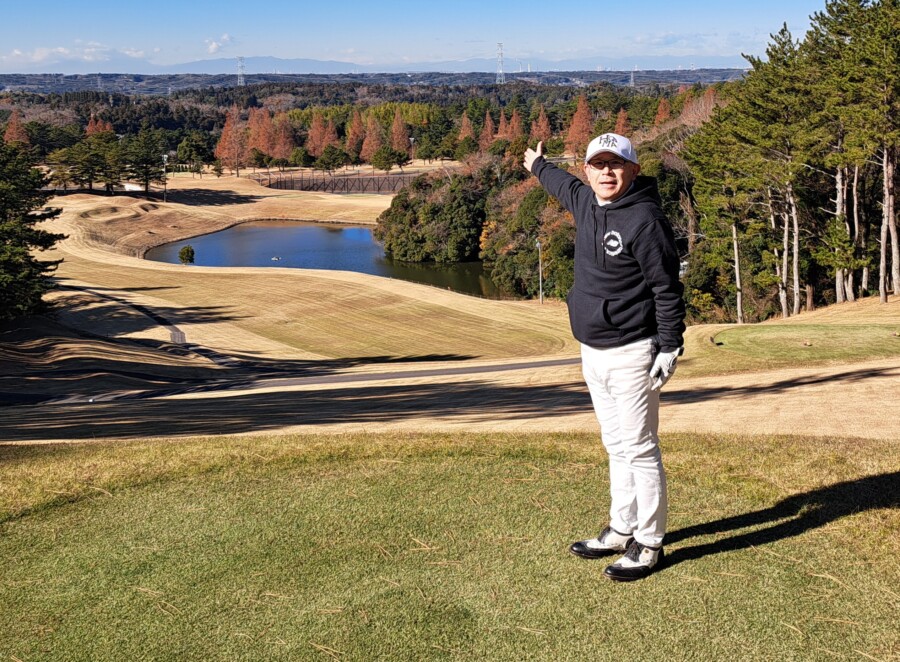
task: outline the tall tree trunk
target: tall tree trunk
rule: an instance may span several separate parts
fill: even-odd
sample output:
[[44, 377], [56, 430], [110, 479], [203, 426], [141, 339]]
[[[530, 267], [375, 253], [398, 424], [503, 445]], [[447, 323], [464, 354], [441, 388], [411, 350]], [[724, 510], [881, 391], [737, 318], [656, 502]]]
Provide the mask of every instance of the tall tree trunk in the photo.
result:
[[[846, 211], [847, 205], [847, 187], [846, 166], [841, 166], [836, 169], [835, 178], [835, 216], [843, 221], [844, 225], [849, 237], [852, 237]], [[846, 279], [850, 269], [839, 268], [835, 268], [835, 303], [842, 303], [847, 299], [851, 297], [852, 293], [845, 293]]]
[[[885, 304], [888, 300], [888, 288], [887, 259], [888, 241], [893, 213], [893, 167], [892, 150], [888, 145], [884, 145], [882, 154], [883, 196], [880, 255], [879, 284], [880, 301]], [[893, 243], [896, 251], [897, 245], [896, 239]], [[896, 235], [896, 227], [894, 223], [894, 235]], [[900, 268], [895, 259], [895, 267]], [[895, 289], [897, 279], [895, 276]]]
[[792, 184], [788, 183], [786, 190], [786, 195], [792, 223], [792, 268], [793, 290], [793, 307], [792, 314], [797, 315], [800, 311], [800, 290], [799, 267], [799, 214], [793, 192]]
[[732, 231], [732, 235], [734, 258], [735, 281], [736, 287], [736, 295], [737, 321], [739, 325], [744, 323], [742, 295], [742, 287], [740, 263], [738, 238], [737, 227], [737, 222], [733, 222], [731, 227]]
[[688, 246], [688, 254], [692, 254], [696, 244], [697, 231], [698, 227], [697, 216], [692, 200], [688, 193], [681, 191], [679, 194], [679, 200], [680, 206], [687, 220]]
[[884, 213], [887, 219], [891, 243], [891, 270], [892, 290], [894, 294], [898, 294], [898, 288], [900, 288], [900, 245], [898, 241], [897, 221], [895, 214], [895, 191], [894, 184], [896, 161], [896, 151], [894, 147], [885, 147], [885, 172], [884, 176], [885, 186], [885, 208]]
[[[787, 240], [785, 235], [783, 251], [779, 251], [778, 247], [773, 247], [775, 269], [778, 285], [778, 294], [783, 318], [787, 318], [789, 314], [787, 303], [786, 286], [786, 278], [785, 276], [786, 266], [783, 268], [780, 262], [780, 253], [784, 255], [786, 260], [786, 248]], [[770, 226], [774, 234], [777, 230], [776, 216], [773, 198], [771, 188], [767, 189]]]
[[789, 240], [790, 236], [789, 232], [790, 226], [788, 212], [782, 212], [783, 229], [782, 244], [782, 277], [779, 286], [779, 294], [783, 312], [783, 317], [787, 318], [790, 314], [788, 303], [788, 262], [790, 253], [789, 246]]

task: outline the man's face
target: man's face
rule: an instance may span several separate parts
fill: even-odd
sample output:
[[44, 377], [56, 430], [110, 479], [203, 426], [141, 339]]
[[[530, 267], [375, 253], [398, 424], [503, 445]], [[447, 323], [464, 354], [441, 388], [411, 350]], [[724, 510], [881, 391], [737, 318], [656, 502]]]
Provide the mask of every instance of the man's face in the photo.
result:
[[610, 202], [619, 198], [627, 191], [640, 171], [640, 166], [630, 162], [611, 152], [601, 152], [592, 157], [589, 163], [584, 165], [584, 170], [588, 178], [590, 186], [600, 200]]

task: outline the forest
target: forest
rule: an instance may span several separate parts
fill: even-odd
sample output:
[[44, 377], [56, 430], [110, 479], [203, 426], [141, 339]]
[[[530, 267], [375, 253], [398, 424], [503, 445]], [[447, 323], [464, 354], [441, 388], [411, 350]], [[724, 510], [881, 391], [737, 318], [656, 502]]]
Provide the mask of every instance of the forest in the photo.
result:
[[485, 260], [497, 285], [523, 296], [537, 296], [539, 241], [544, 292], [562, 298], [572, 284], [574, 226], [571, 217], [520, 167], [523, 150], [543, 139], [550, 156], [576, 173], [589, 138], [613, 129], [633, 138], [644, 173], [655, 176], [682, 254], [688, 307], [693, 322], [752, 322], [865, 296], [888, 297], [900, 283], [895, 197], [900, 108], [900, 7], [896, 1], [835, 0], [813, 16], [809, 32], [798, 39], [785, 28], [771, 36], [765, 57], [748, 57], [749, 70], [740, 81], [693, 86], [592, 84], [579, 87], [513, 82], [502, 85], [401, 85], [360, 83], [277, 83], [180, 91], [168, 96], [132, 96], [91, 91], [46, 94], [0, 93], [0, 123], [6, 148], [46, 168], [53, 186], [115, 191], [127, 178], [148, 187], [176, 168], [199, 176], [246, 169], [311, 167], [331, 171], [347, 164], [366, 164], [387, 171], [412, 159], [447, 160], [449, 166], [420, 177], [398, 194], [380, 219], [375, 234], [395, 260], [447, 262]]

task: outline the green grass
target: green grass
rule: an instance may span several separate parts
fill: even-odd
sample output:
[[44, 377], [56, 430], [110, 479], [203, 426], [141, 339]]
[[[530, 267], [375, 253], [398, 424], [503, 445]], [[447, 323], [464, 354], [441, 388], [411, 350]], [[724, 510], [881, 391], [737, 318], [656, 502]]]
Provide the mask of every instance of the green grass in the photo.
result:
[[884, 324], [773, 324], [697, 327], [689, 330], [685, 356], [679, 363], [683, 375], [691, 377], [813, 365], [839, 364], [881, 359], [900, 356], [900, 326]]
[[176, 443], [142, 442], [72, 446], [0, 447], [0, 660], [269, 660], [570, 659], [747, 660], [896, 659], [900, 646], [896, 624], [900, 522], [895, 445], [885, 442], [841, 439], [667, 437], [663, 442], [670, 483], [670, 566], [641, 583], [619, 586], [600, 577], [604, 563], [582, 561], [565, 552], [570, 541], [595, 532], [604, 523], [606, 466], [595, 435], [367, 435], [197, 439]]

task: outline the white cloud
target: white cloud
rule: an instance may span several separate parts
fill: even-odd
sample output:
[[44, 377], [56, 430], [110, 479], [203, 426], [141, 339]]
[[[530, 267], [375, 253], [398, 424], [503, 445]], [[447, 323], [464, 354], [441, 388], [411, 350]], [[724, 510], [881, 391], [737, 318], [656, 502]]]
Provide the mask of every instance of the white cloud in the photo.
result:
[[207, 52], [210, 54], [216, 54], [225, 46], [234, 42], [234, 40], [227, 32], [216, 40], [212, 39], [206, 39], [205, 42], [207, 46]]

